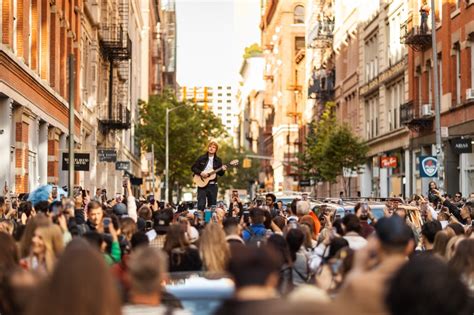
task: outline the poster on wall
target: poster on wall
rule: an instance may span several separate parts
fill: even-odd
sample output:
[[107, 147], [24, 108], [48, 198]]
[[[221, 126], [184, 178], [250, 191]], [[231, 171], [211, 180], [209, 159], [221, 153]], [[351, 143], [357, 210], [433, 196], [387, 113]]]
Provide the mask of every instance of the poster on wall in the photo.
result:
[[433, 156], [419, 156], [420, 170], [420, 177], [424, 178], [428, 177], [429, 178], [436, 177], [437, 175], [438, 167], [437, 158]]

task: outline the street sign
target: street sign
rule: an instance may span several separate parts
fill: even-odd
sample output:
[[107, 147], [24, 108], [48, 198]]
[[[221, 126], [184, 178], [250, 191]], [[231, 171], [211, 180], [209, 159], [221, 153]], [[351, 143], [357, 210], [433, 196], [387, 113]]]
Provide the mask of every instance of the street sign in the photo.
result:
[[397, 157], [395, 156], [383, 156], [385, 157], [381, 157], [380, 167], [383, 168], [396, 168], [397, 166]]
[[423, 178], [430, 177], [428, 178], [436, 177], [437, 175], [438, 169], [438, 165], [437, 158], [433, 156], [421, 156], [419, 157], [420, 171], [420, 177], [425, 177]]
[[105, 148], [107, 149], [99, 149], [97, 150], [98, 154], [99, 162], [116, 162], [117, 158], [117, 151], [114, 149], [109, 149]]
[[302, 187], [310, 187], [311, 185], [311, 181], [310, 179], [306, 179], [304, 180], [300, 180], [299, 182], [299, 186]]
[[449, 136], [449, 131], [448, 127], [441, 127], [441, 137], [444, 138], [448, 138]]
[[149, 161], [153, 161], [153, 152], [149, 152], [145, 153], [146, 160]]
[[116, 166], [116, 170], [123, 171], [130, 171], [130, 161], [117, 161], [115, 165]]
[[467, 153], [472, 153], [472, 144], [471, 139], [456, 138], [451, 140], [451, 145], [454, 152], [454, 153], [458, 154]]
[[[77, 171], [89, 171], [90, 169], [90, 154], [88, 153], [74, 153], [74, 170]], [[69, 154], [67, 153], [62, 153], [62, 170], [64, 171], [68, 171], [69, 169]]]

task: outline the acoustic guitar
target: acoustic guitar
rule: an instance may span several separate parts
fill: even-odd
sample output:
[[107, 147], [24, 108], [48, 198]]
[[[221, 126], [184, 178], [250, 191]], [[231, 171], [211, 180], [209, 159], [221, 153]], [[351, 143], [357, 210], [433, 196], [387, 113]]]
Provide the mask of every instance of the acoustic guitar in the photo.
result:
[[[219, 168], [218, 169], [205, 172], [203, 172], [209, 176], [205, 177], [204, 177], [199, 174], [195, 174], [193, 178], [193, 182], [199, 187], [202, 188], [207, 186], [209, 182], [215, 179], [217, 175], [216, 173], [222, 170], [223, 166]], [[236, 166], [240, 163], [239, 162], [237, 159], [231, 161], [225, 166]]]

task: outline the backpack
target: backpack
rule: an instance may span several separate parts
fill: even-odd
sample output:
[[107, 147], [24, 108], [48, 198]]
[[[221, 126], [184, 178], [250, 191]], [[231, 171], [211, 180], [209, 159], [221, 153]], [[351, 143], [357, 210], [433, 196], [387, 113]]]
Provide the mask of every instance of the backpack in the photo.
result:
[[291, 268], [303, 282], [310, 284], [315, 284], [316, 276], [316, 274], [311, 271], [309, 267], [309, 259], [306, 254], [305, 256], [306, 264], [306, 271], [307, 275], [305, 276], [298, 271], [297, 269], [292, 266]]
[[247, 228], [246, 231], [250, 234], [250, 238], [246, 241], [246, 245], [254, 245], [258, 247], [259, 247], [266, 242], [266, 235], [258, 235], [254, 232], [252, 228]]

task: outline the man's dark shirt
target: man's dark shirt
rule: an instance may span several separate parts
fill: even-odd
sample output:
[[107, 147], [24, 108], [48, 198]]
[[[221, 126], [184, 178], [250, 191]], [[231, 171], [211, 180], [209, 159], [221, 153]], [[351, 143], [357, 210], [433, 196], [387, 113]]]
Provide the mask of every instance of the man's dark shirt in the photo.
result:
[[[191, 168], [194, 174], [200, 174], [206, 167], [209, 160], [208, 153], [206, 153], [198, 158]], [[214, 155], [213, 164], [213, 169], [215, 170], [223, 166], [222, 161], [217, 155]], [[226, 171], [222, 170], [216, 173], [218, 174], [216, 175], [223, 176], [225, 172]], [[216, 179], [213, 181], [217, 181], [217, 177]]]

